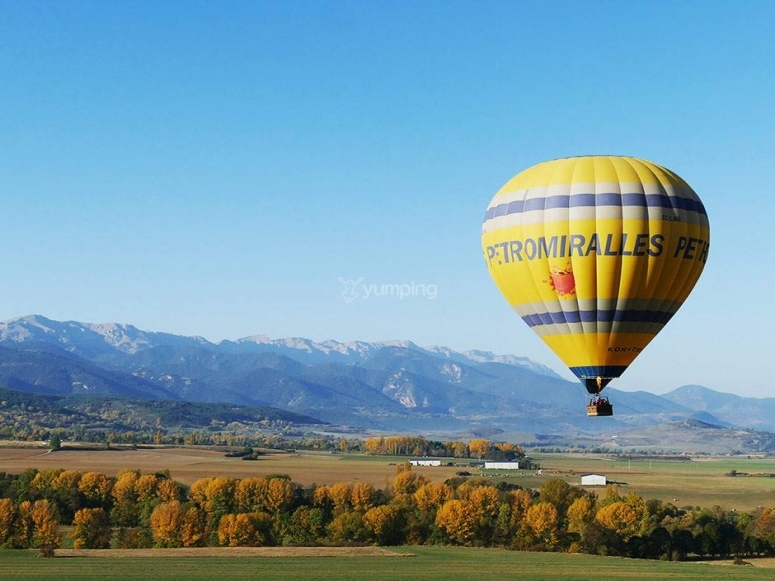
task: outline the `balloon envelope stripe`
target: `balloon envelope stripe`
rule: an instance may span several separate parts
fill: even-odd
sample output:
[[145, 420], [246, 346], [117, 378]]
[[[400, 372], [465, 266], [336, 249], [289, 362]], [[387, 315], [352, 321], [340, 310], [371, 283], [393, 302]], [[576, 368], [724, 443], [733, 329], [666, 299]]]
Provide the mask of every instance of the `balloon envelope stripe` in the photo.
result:
[[627, 366], [582, 366], [578, 367], [569, 367], [570, 371], [580, 379], [602, 377], [606, 378], [619, 377], [622, 375], [627, 368]]
[[522, 316], [523, 320], [531, 327], [556, 324], [589, 322], [594, 323], [616, 322], [629, 323], [634, 322], [666, 324], [673, 316], [674, 312], [651, 310], [612, 310], [588, 310], [534, 313]]
[[514, 214], [520, 214], [532, 211], [561, 208], [602, 207], [610, 206], [619, 207], [629, 207], [658, 208], [696, 212], [703, 215], [707, 215], [704, 206], [700, 200], [679, 196], [671, 196], [664, 194], [653, 194], [631, 193], [627, 194], [611, 193], [585, 194], [560, 195], [512, 201], [508, 203], [495, 205], [486, 210], [484, 221], [496, 217]]

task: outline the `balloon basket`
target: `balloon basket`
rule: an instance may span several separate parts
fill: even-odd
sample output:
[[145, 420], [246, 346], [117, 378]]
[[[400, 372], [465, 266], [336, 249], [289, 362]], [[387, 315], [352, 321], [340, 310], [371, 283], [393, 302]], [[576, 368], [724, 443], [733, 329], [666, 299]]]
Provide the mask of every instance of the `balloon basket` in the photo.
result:
[[611, 404], [606, 400], [601, 399], [595, 402], [591, 402], [587, 407], [587, 415], [591, 417], [604, 416], [613, 416], [613, 408]]

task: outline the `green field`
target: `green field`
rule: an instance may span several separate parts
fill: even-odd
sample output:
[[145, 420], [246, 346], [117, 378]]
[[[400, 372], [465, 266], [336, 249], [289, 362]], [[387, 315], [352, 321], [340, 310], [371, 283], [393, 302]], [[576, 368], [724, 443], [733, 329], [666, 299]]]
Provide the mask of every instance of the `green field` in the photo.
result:
[[723, 580], [738, 581], [772, 579], [774, 570], [758, 566], [748, 567], [725, 564], [661, 562], [581, 555], [512, 552], [506, 550], [439, 547], [408, 547], [394, 550], [405, 556], [371, 557], [335, 557], [315, 558], [293, 557], [260, 558], [248, 557], [184, 557], [64, 558], [44, 559], [32, 551], [0, 551], [0, 579], [23, 579], [47, 581], [117, 578], [142, 580], [175, 579], [187, 580], [224, 579], [297, 579], [406, 580], [494, 579], [528, 579], [532, 581], [619, 580], [667, 579], [693, 581], [700, 579], [706, 581]]
[[[710, 507], [717, 505], [729, 510], [751, 511], [760, 506], [769, 507], [775, 506], [775, 477], [768, 476], [775, 473], [775, 458], [748, 458], [744, 457], [702, 458], [683, 461], [674, 460], [646, 459], [630, 460], [600, 455], [582, 454], [537, 454], [532, 456], [542, 467], [540, 475], [532, 471], [523, 471], [509, 478], [496, 477], [529, 488], [538, 488], [549, 478], [562, 478], [572, 485], [580, 486], [580, 474], [596, 473], [605, 475], [609, 481], [617, 482], [624, 493], [633, 490], [646, 499], [653, 498], [672, 503], [679, 507], [690, 506]], [[749, 475], [732, 477], [726, 475], [733, 470]], [[589, 488], [601, 495], [605, 492], [599, 488]]]

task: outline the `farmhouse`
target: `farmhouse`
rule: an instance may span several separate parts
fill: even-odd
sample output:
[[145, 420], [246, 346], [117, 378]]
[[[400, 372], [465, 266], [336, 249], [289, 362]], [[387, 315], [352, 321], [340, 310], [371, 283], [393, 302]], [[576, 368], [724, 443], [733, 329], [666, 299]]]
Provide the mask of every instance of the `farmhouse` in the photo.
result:
[[422, 459], [410, 459], [409, 461], [412, 466], [441, 466], [441, 460]]
[[581, 475], [581, 486], [604, 486], [607, 484], [607, 480], [604, 475], [592, 474]]
[[485, 461], [484, 466], [485, 469], [508, 470], [515, 470], [519, 469], [519, 462], [505, 462]]

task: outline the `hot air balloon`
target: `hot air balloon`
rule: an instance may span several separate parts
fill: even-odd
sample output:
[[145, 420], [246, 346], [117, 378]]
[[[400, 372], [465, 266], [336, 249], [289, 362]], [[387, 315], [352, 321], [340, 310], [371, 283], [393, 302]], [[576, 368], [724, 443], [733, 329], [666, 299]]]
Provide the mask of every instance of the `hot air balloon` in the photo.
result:
[[487, 208], [482, 229], [482, 243], [485, 263], [500, 292], [528, 326], [553, 350], [593, 395], [587, 407], [588, 415], [612, 415], [611, 403], [599, 393], [613, 378], [619, 377], [676, 313], [700, 277], [709, 255], [709, 219], [700, 198], [684, 180], [668, 169], [643, 159], [615, 156], [580, 156], [543, 162], [516, 175], [497, 192]]

